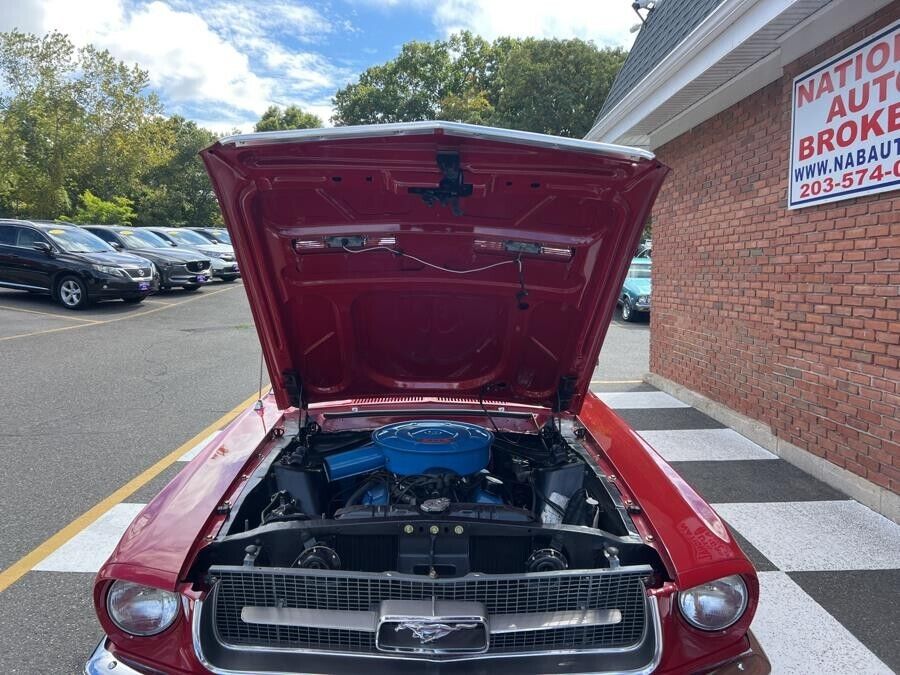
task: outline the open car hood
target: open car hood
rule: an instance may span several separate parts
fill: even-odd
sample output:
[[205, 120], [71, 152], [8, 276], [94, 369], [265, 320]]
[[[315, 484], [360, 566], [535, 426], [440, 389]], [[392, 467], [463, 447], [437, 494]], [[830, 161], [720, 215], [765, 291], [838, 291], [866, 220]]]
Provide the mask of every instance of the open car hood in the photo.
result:
[[384, 396], [482, 397], [577, 412], [586, 393], [629, 263], [667, 169], [642, 150], [530, 133], [443, 122], [418, 123], [248, 134], [224, 139], [201, 152], [217, 194], [234, 245], [279, 406]]

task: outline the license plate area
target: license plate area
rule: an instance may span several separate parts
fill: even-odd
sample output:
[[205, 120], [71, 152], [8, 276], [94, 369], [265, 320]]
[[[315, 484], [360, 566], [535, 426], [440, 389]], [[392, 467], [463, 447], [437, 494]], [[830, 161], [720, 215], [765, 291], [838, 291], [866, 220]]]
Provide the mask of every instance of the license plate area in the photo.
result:
[[431, 655], [472, 654], [487, 652], [489, 642], [489, 631], [485, 608], [482, 603], [474, 602], [432, 600], [406, 601], [387, 600], [381, 602], [375, 640], [376, 649], [383, 652]]
[[206, 275], [197, 275], [196, 277], [196, 281], [200, 283], [202, 283], [208, 281], [208, 276]]
[[138, 290], [141, 291], [146, 291], [150, 289], [150, 285], [149, 282], [140, 282], [138, 285]]

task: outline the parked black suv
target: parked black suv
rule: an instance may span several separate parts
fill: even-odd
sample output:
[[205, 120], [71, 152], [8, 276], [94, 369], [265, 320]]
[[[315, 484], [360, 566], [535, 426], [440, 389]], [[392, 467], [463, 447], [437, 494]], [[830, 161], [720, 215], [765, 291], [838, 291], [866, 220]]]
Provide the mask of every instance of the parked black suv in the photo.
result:
[[66, 309], [81, 309], [95, 300], [120, 298], [129, 303], [138, 303], [158, 288], [159, 279], [152, 263], [144, 257], [118, 252], [102, 240], [74, 225], [42, 221], [0, 220], [0, 287], [17, 289], [37, 293], [49, 293]]
[[128, 227], [92, 225], [84, 225], [83, 228], [118, 249], [127, 251], [148, 259], [155, 263], [160, 275], [160, 287], [164, 289], [180, 287], [192, 292], [212, 279], [210, 258], [192, 250], [172, 247], [169, 243], [147, 229]]

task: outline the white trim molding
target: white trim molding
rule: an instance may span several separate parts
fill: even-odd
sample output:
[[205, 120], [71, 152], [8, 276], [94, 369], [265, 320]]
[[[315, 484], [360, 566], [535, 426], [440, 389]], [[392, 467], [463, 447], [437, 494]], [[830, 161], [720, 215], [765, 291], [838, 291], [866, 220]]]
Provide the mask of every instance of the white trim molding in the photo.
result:
[[887, 5], [892, 0], [725, 0], [593, 126], [585, 139], [655, 149], [781, 77], [783, 67]]

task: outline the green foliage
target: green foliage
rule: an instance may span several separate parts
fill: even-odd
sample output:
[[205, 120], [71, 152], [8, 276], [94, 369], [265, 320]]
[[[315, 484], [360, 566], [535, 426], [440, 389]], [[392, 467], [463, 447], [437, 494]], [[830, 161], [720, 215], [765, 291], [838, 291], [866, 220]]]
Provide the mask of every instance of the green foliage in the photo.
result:
[[136, 66], [127, 65], [91, 45], [77, 50], [67, 37], [55, 31], [41, 38], [15, 31], [0, 34], [0, 143], [5, 150], [0, 155], [0, 215], [66, 219], [78, 222], [190, 225], [221, 225], [220, 209], [197, 151], [217, 140], [214, 134], [181, 117], [164, 118], [156, 95], [148, 92], [148, 74]]
[[155, 95], [145, 93], [148, 83], [147, 73], [136, 66], [128, 66], [92, 46], [76, 49], [66, 36], [55, 31], [41, 37], [14, 31], [0, 34], [0, 142], [5, 150], [0, 160], [0, 212], [49, 218], [70, 212], [71, 196], [90, 188], [104, 195], [129, 194], [138, 186], [142, 172], [167, 158], [165, 139], [155, 136], [153, 123], [162, 110]]
[[108, 200], [104, 200], [96, 196], [89, 190], [85, 190], [80, 197], [80, 205], [69, 219], [74, 223], [83, 224], [91, 223], [96, 224], [123, 225], [131, 224], [136, 217], [136, 213], [133, 208], [133, 203], [129, 198], [118, 196]]
[[513, 128], [571, 137], [581, 138], [589, 131], [626, 56], [622, 49], [598, 49], [592, 43], [579, 40], [537, 40], [529, 38], [522, 41], [511, 50], [500, 68], [499, 77], [502, 87], [493, 122], [497, 126]]
[[468, 32], [461, 32], [444, 41], [406, 43], [396, 58], [362, 72], [358, 81], [338, 91], [334, 98], [335, 114], [332, 120], [335, 124], [365, 124], [439, 119], [499, 126], [581, 138], [590, 128], [626, 55], [622, 49], [598, 49], [593, 43], [580, 40], [546, 40], [502, 38], [489, 42]]
[[134, 224], [140, 225], [207, 226], [222, 224], [221, 213], [202, 161], [198, 155], [199, 151], [216, 141], [215, 134], [179, 116], [157, 121], [160, 136], [170, 139], [170, 158], [164, 163], [156, 166], [147, 171], [136, 197], [138, 216]]
[[324, 126], [322, 120], [316, 115], [304, 111], [296, 105], [290, 105], [282, 111], [278, 106], [269, 106], [255, 126], [255, 132], [296, 129], [317, 128]]

